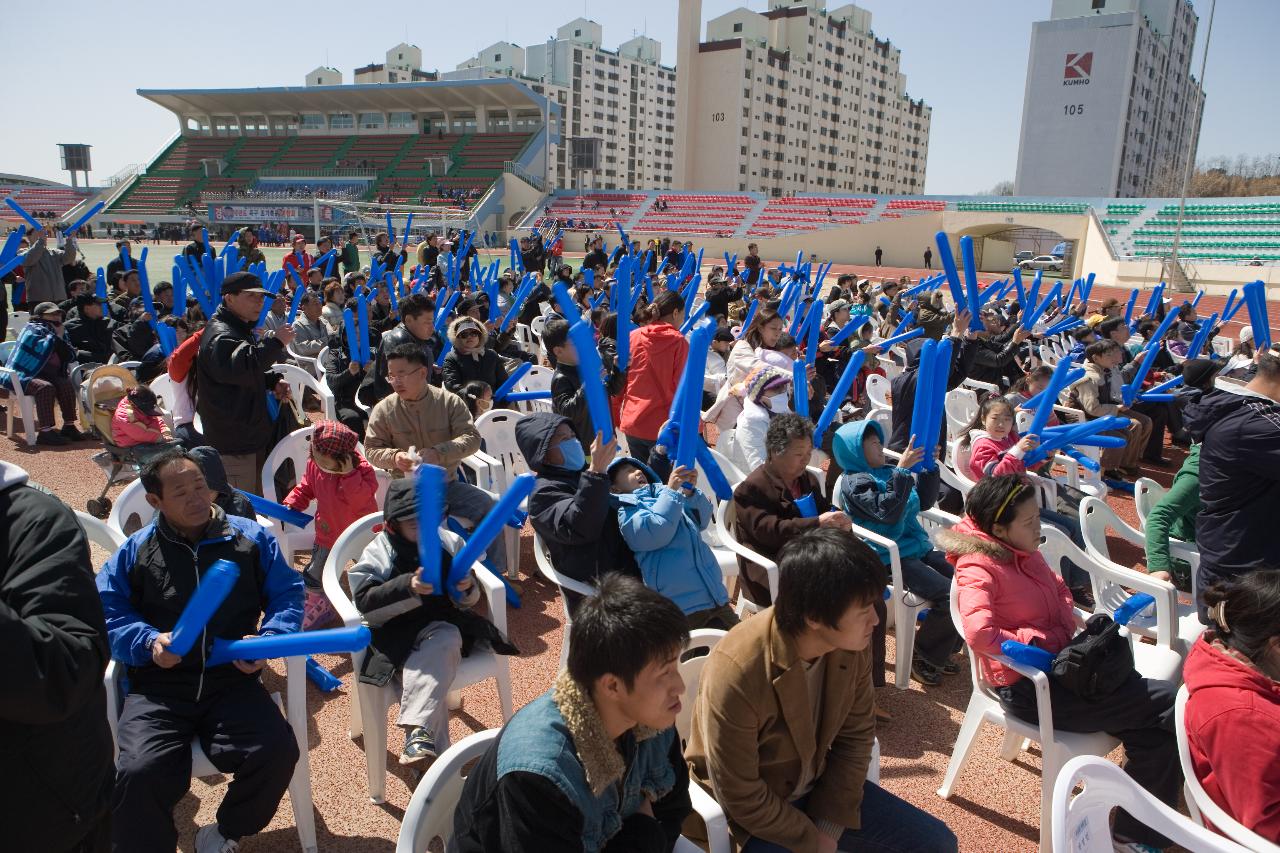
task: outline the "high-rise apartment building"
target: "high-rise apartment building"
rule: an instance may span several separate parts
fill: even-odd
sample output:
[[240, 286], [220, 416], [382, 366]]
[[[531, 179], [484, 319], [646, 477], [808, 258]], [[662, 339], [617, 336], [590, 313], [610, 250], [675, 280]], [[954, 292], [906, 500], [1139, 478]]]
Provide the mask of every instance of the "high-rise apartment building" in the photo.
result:
[[[602, 48], [602, 27], [597, 23], [580, 17], [559, 28], [553, 39], [522, 48], [507, 42], [496, 43], [460, 65], [455, 71], [442, 73], [443, 80], [505, 76], [519, 80], [561, 106], [560, 144], [552, 147], [552, 185], [564, 188], [646, 189], [672, 187], [675, 143], [676, 70], [661, 64], [661, 44], [644, 36], [633, 37], [613, 51]], [[593, 159], [595, 168], [585, 167]]]
[[741, 8], [706, 22], [706, 41], [700, 41], [700, 1], [680, 0], [679, 84], [689, 123], [677, 137], [676, 187], [685, 189], [759, 191], [776, 196], [791, 192], [849, 192], [920, 194], [924, 190], [932, 108], [908, 95], [899, 49], [873, 32], [871, 12], [851, 4], [827, 10], [822, 0], [772, 0], [763, 14]]
[[1198, 20], [1190, 0], [1053, 0], [1050, 19], [1033, 23], [1015, 189], [1019, 195], [1100, 197], [1177, 195], [1187, 157], [1195, 158], [1205, 92], [1189, 71]]

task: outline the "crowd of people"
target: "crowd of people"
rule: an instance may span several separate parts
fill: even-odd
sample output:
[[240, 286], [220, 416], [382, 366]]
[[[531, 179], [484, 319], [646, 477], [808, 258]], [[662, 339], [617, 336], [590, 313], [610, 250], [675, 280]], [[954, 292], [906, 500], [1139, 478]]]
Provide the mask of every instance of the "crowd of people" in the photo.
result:
[[[274, 816], [299, 758], [295, 739], [261, 683], [262, 661], [206, 662], [211, 641], [319, 630], [335, 620], [321, 577], [338, 537], [356, 520], [379, 511], [385, 523], [344, 576], [372, 638], [356, 680], [399, 691], [400, 763], [424, 769], [450, 747], [447, 695], [463, 659], [477, 647], [516, 657], [521, 651], [485, 617], [474, 572], [455, 584], [447, 548], [435, 577], [422, 564], [415, 470], [441, 467], [443, 515], [477, 525], [496, 504], [461, 463], [484, 446], [477, 418], [514, 404], [497, 395], [526, 361], [551, 368], [550, 391], [517, 418], [514, 441], [537, 482], [527, 500], [528, 523], [558, 574], [591, 586], [592, 596], [568, 592], [567, 663], [547, 692], [517, 712], [467, 777], [453, 823], [458, 851], [671, 850], [678, 836], [706, 835], [690, 804], [695, 785], [717, 800], [741, 851], [958, 850], [956, 834], [941, 820], [869, 780], [876, 727], [896, 724], [876, 696], [886, 683], [888, 589], [894, 578], [927, 610], [916, 624], [897, 624], [897, 649], [912, 648], [909, 675], [927, 691], [965, 670], [965, 655], [1009, 715], [1035, 724], [1042, 710], [1033, 683], [1004, 657], [1009, 640], [1058, 658], [1079, 647], [1098, 604], [1088, 565], [1050, 566], [1041, 550], [1043, 524], [1082, 545], [1079, 490], [1061, 482], [1048, 506], [1038, 485], [1058, 461], [1033, 462], [1041, 437], [1017, 429], [1054, 374], [1039, 358], [1046, 326], [1076, 317], [1068, 343], [1081, 372], [1050, 405], [1055, 419], [1129, 418], [1099, 455], [1100, 481], [1120, 491], [1185, 447], [1185, 461], [1147, 518], [1145, 570], [1194, 597], [1203, 630], [1186, 652], [1187, 730], [1195, 776], [1225, 812], [1271, 841], [1280, 841], [1280, 741], [1266, 722], [1280, 716], [1280, 552], [1266, 527], [1280, 496], [1280, 347], [1256, 347], [1242, 334], [1233, 358], [1185, 357], [1202, 324], [1194, 308], [1159, 304], [1130, 327], [1116, 299], [1063, 301], [1028, 331], [1016, 293], [987, 300], [977, 316], [909, 280], [839, 275], [829, 286], [762, 259], [754, 243], [739, 264], [711, 267], [688, 299], [690, 243], [656, 240], [611, 254], [596, 237], [576, 271], [539, 232], [519, 240], [519, 262], [491, 287], [472, 280], [471, 256], [488, 235], [430, 234], [414, 247], [380, 232], [365, 265], [358, 234], [291, 238], [284, 287], [274, 294], [254, 272], [228, 270], [210, 314], [158, 276], [145, 300], [128, 240], [107, 270], [104, 300], [70, 242], [56, 250], [36, 231], [12, 286], [15, 306], [31, 313], [6, 366], [37, 405], [37, 448], [83, 441], [73, 370], [92, 384], [95, 366], [127, 357], [139, 381], [116, 401], [106, 444], [135, 451], [147, 503], [155, 512], [96, 573], [75, 516], [10, 462], [0, 462], [0, 628], [13, 645], [0, 767], [29, 779], [38, 754], [40, 782], [12, 792], [14, 849], [173, 850], [173, 808], [189, 787], [192, 737], [230, 781], [215, 821], [197, 830], [196, 851], [233, 851]], [[1049, 679], [1055, 729], [1113, 734], [1123, 744], [1131, 780], [1176, 810], [1183, 779], [1175, 735], [1175, 685], [1111, 659], [1105, 690]], [[301, 427], [313, 426], [306, 465], [283, 490], [285, 507], [316, 514], [310, 555], [284, 553], [243, 494], [262, 496], [263, 462], [276, 444]], [[917, 436], [912, 415], [930, 341], [949, 341], [942, 385], [982, 387], [970, 425]], [[700, 487], [699, 470], [678, 462], [669, 427], [688, 381], [732, 497]], [[240, 573], [192, 650], [175, 650], [174, 628], [187, 602], [220, 560]], [[334, 417], [316, 415], [272, 366], [282, 362], [311, 368], [334, 396]], [[1144, 853], [1171, 842], [1121, 808], [1112, 830], [1116, 850]], [[686, 693], [680, 665], [691, 630], [727, 632], [710, 649], [695, 692]], [[690, 311], [714, 324], [704, 375], [688, 377]], [[110, 731], [101, 678], [110, 659], [126, 668], [129, 688]], [[728, 501], [722, 532], [750, 551], [727, 573], [707, 534]], [[1148, 387], [1181, 377], [1171, 400], [1133, 401], [1124, 391], [1142, 368]], [[235, 234], [237, 258], [263, 262], [261, 228]], [[624, 257], [643, 281], [627, 317], [615, 313], [617, 288], [633, 286]], [[606, 441], [589, 397], [602, 384], [615, 437]], [[213, 257], [197, 222], [184, 255]], [[147, 383], [163, 374], [173, 390], [166, 411]], [[493, 573], [508, 574], [505, 547], [485, 551]], [[590, 326], [598, 352], [580, 353], [577, 323]], [[935, 507], [956, 516], [943, 530], [921, 522]], [[819, 435], [813, 424], [835, 393], [833, 424]], [[878, 407], [869, 386], [888, 383], [892, 408]], [[350, 324], [353, 304], [368, 314], [367, 332]], [[881, 342], [917, 327], [919, 336], [895, 347]], [[556, 283], [567, 286], [575, 312], [554, 298]], [[176, 347], [162, 347], [157, 327], [172, 328]], [[687, 732], [675, 728], [684, 704], [693, 710]]]

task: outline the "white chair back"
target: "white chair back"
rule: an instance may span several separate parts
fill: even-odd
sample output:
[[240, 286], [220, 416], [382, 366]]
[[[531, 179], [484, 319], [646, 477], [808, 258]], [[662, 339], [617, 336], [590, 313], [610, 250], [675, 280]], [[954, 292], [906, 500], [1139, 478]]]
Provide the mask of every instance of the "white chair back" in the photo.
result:
[[304, 389], [310, 389], [321, 399], [326, 419], [337, 420], [337, 412], [335, 398], [327, 383], [322, 382], [305, 369], [291, 364], [278, 363], [271, 366], [271, 370], [281, 374], [283, 380], [289, 384], [295, 402], [301, 411], [303, 407]]
[[453, 819], [466, 779], [464, 771], [474, 761], [482, 757], [497, 740], [501, 729], [492, 729], [472, 734], [447, 749], [429, 768], [415, 790], [405, 811], [395, 853], [422, 853], [436, 840], [447, 850], [453, 834]]
[[[516, 386], [516, 390], [520, 392], [549, 392], [554, 371], [550, 368], [539, 365], [533, 365]], [[543, 411], [548, 412], [552, 411], [550, 398], [546, 399], [524, 401], [517, 404], [521, 411], [526, 412]]]
[[891, 403], [889, 397], [891, 390], [891, 382], [887, 377], [876, 374], [869, 374], [866, 381], [866, 395], [874, 410], [891, 410]]
[[475, 418], [474, 423], [483, 440], [485, 453], [498, 461], [506, 475], [499, 484], [504, 487], [515, 479], [518, 475], [529, 472], [529, 468], [518, 446], [515, 436], [515, 426], [524, 417], [524, 413], [518, 411], [499, 409], [492, 409]]
[[[1053, 784], [1052, 849], [1058, 853], [1111, 853], [1114, 849], [1110, 825], [1110, 814], [1117, 805], [1123, 807], [1132, 817], [1160, 833], [1182, 848], [1200, 853], [1245, 853], [1249, 850], [1271, 851], [1280, 850], [1247, 830], [1243, 830], [1266, 846], [1246, 848], [1203, 827], [1175, 811], [1138, 785], [1119, 767], [1103, 758], [1082, 754], [1065, 763]], [[1083, 791], [1073, 797], [1071, 792], [1081, 786]]]
[[952, 438], [960, 437], [965, 434], [979, 410], [979, 405], [976, 394], [971, 388], [958, 387], [946, 393], [944, 400], [944, 409], [948, 425], [948, 435]]
[[[1175, 706], [1175, 727], [1180, 764], [1184, 777], [1184, 788], [1188, 809], [1196, 823], [1203, 824], [1207, 820], [1221, 833], [1254, 853], [1280, 853], [1280, 847], [1266, 840], [1228, 815], [1224, 809], [1209, 796], [1199, 781], [1190, 753], [1186, 724], [1186, 707], [1189, 700], [1189, 691], [1184, 684], [1179, 688]], [[1170, 835], [1172, 839], [1192, 850], [1211, 849], [1187, 844]], [[1216, 833], [1209, 833], [1215, 838], [1221, 839]], [[1221, 768], [1225, 772], [1229, 772], [1227, 768]]]
[[565, 616], [562, 634], [562, 647], [559, 667], [563, 669], [567, 660], [572, 622], [572, 617], [567, 592], [572, 592], [582, 596], [592, 596], [596, 589], [590, 584], [570, 578], [557, 572], [553, 565], [549, 552], [539, 535], [535, 531], [533, 545], [535, 561], [540, 573], [548, 580], [555, 585], [561, 596]]
[[150, 523], [156, 511], [146, 500], [146, 493], [141, 480], [137, 479], [127, 485], [115, 499], [107, 520], [107, 525], [126, 538], [134, 532]]
[[317, 354], [315, 358], [316, 368], [316, 374], [319, 379], [327, 384], [326, 378], [327, 372], [325, 368], [325, 359], [329, 351], [329, 347], [325, 345]]
[[1140, 527], [1145, 531], [1146, 520], [1151, 511], [1165, 495], [1167, 490], [1157, 482], [1147, 477], [1139, 477], [1134, 484], [1134, 503]]
[[[681, 710], [676, 716], [676, 728], [680, 738], [682, 749], [687, 743], [691, 728], [693, 708], [697, 694], [700, 675], [712, 648], [726, 635], [726, 631], [714, 629], [698, 629], [691, 632], [678, 667], [685, 689]], [[699, 649], [703, 653], [686, 658], [683, 656]]]
[[15, 340], [19, 337], [30, 320], [30, 316], [29, 312], [17, 311], [13, 311], [8, 317], [7, 331], [12, 333]]

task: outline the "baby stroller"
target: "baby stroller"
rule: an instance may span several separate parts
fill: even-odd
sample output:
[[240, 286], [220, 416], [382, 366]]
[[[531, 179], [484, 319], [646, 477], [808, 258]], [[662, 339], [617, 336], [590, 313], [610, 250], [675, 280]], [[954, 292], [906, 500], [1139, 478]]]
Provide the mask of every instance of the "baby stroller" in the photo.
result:
[[113, 416], [118, 403], [129, 391], [138, 386], [138, 381], [131, 371], [121, 365], [103, 365], [94, 369], [84, 384], [85, 392], [82, 398], [84, 421], [95, 429], [103, 441], [104, 455], [110, 461], [103, 465], [109, 468], [107, 481], [98, 497], [87, 501], [86, 510], [94, 518], [107, 519], [112, 507], [112, 501], [105, 495], [113, 485], [133, 479], [139, 468], [142, 453], [153, 449], [145, 445], [134, 447], [118, 447], [111, 442]]

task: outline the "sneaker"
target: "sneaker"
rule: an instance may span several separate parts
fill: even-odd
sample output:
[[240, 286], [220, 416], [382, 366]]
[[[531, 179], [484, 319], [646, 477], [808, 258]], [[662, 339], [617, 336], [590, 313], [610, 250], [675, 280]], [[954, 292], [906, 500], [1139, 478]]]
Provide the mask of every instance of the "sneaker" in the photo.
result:
[[196, 853], [236, 853], [239, 849], [239, 841], [235, 839], [227, 839], [222, 836], [216, 823], [201, 828], [196, 832], [195, 843]]
[[950, 660], [942, 666], [937, 669], [942, 675], [947, 676], [955, 675], [961, 672], [962, 666], [958, 661]]
[[939, 684], [941, 680], [938, 669], [931, 664], [916, 656], [912, 661], [911, 676], [926, 686], [935, 686]]
[[68, 439], [55, 430], [45, 430], [38, 432], [36, 442], [37, 446], [64, 446], [69, 443]]
[[73, 424], [66, 424], [61, 429], [60, 434], [72, 442], [88, 440], [90, 436], [86, 433], [82, 432]]
[[1113, 849], [1114, 853], [1163, 853], [1162, 849], [1158, 847], [1138, 842], [1124, 842], [1117, 840], [1113, 840]]
[[1072, 598], [1074, 603], [1083, 610], [1093, 611], [1096, 606], [1096, 602], [1090, 587], [1078, 587], [1070, 590]]
[[415, 764], [422, 761], [437, 758], [437, 753], [432, 736], [425, 727], [416, 727], [406, 732], [406, 743], [399, 759], [401, 765]]
[[317, 630], [323, 628], [337, 617], [337, 612], [325, 594], [317, 590], [307, 589], [304, 602], [303, 631]]

